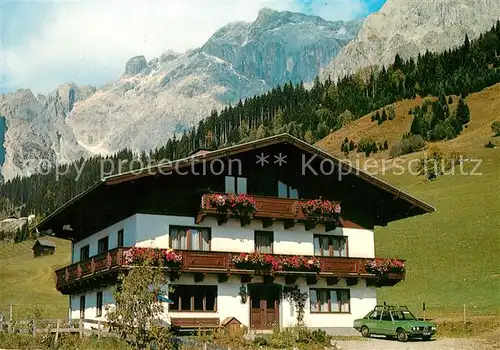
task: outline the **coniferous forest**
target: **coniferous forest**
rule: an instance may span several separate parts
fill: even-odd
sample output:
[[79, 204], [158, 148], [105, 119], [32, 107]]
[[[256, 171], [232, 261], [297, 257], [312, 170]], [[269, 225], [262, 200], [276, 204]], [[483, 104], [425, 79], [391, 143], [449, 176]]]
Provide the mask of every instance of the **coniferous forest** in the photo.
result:
[[[117, 164], [119, 160], [139, 158], [144, 163], [153, 160], [182, 158], [198, 147], [218, 148], [286, 132], [311, 143], [317, 141], [346, 124], [373, 111], [402, 99], [431, 95], [440, 97], [436, 106], [426, 106], [414, 112], [415, 116], [410, 132], [429, 140], [455, 137], [460, 131], [468, 116], [468, 110], [465, 104], [457, 106], [463, 109], [460, 119], [452, 118], [446, 113], [446, 108], [438, 111], [440, 107], [446, 106], [446, 96], [457, 95], [465, 96], [500, 82], [500, 20], [490, 31], [471, 42], [467, 37], [460, 47], [437, 54], [428, 52], [415, 59], [404, 60], [397, 56], [390, 67], [379, 70], [366, 68], [337, 82], [331, 80], [321, 81], [317, 78], [310, 89], [306, 89], [303, 84], [278, 86], [264, 95], [252, 97], [219, 111], [214, 111], [196, 127], [168, 140], [163, 147], [139, 154], [124, 150], [111, 157], [93, 157], [86, 160], [82, 159], [69, 166], [70, 171], [56, 180], [55, 169], [44, 175], [39, 174], [23, 178], [17, 177], [0, 186], [0, 210], [5, 214], [18, 207], [22, 215], [33, 214], [45, 216], [71, 198], [89, 187], [99, 180], [102, 159]], [[75, 182], [77, 171], [81, 166], [83, 161], [85, 165], [81, 177]], [[435, 117], [427, 118], [425, 111], [436, 108]], [[124, 166], [121, 171], [132, 170]], [[69, 165], [63, 165], [60, 169], [66, 169]]]

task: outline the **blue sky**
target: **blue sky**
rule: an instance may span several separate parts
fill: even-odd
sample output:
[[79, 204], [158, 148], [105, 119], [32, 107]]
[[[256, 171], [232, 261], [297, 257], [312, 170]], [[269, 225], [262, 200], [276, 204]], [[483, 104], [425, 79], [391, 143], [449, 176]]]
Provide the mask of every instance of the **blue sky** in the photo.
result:
[[109, 0], [103, 1], [81, 0], [35, 1], [27, 2], [4, 0], [0, 4], [2, 13], [1, 28], [1, 69], [0, 92], [8, 92], [20, 88], [30, 88], [35, 92], [46, 93], [66, 82], [74, 82], [80, 85], [88, 84], [100, 86], [116, 79], [122, 74], [127, 58], [142, 54], [149, 60], [168, 50], [181, 52], [201, 45], [221, 26], [234, 21], [254, 21], [260, 8], [269, 7], [278, 10], [287, 10], [317, 15], [329, 20], [348, 20], [361, 18], [380, 9], [386, 0], [309, 0], [271, 1], [225, 0], [211, 1], [195, 0], [137, 1]]

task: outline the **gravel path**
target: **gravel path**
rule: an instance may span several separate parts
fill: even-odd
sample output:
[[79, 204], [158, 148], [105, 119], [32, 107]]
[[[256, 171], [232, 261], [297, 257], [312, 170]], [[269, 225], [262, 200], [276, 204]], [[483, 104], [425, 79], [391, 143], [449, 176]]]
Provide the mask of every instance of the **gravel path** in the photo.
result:
[[409, 341], [405, 343], [399, 342], [395, 340], [391, 340], [370, 338], [366, 340], [353, 340], [337, 341], [337, 346], [343, 350], [376, 350], [380, 349], [389, 350], [448, 350], [454, 349], [461, 350], [469, 350], [498, 349], [498, 347], [493, 347], [493, 345], [475, 339], [455, 338], [447, 338], [428, 341]]

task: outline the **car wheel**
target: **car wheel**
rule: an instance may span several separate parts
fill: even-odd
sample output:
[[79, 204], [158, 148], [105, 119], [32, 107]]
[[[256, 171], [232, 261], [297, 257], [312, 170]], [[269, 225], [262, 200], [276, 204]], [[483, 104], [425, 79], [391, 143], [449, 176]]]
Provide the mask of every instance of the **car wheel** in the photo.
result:
[[431, 340], [431, 336], [423, 336], [422, 339], [424, 341], [430, 341]]
[[361, 329], [361, 333], [363, 337], [370, 337], [370, 331], [368, 327], [364, 326]]
[[404, 329], [400, 328], [397, 331], [397, 340], [403, 342], [409, 341], [408, 340], [408, 336]]

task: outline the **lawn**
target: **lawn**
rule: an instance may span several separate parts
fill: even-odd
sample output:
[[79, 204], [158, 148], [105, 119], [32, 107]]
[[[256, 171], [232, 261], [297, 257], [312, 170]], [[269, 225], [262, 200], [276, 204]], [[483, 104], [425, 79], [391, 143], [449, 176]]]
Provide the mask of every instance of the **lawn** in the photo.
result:
[[[421, 310], [424, 301], [429, 315], [462, 315], [465, 304], [466, 315], [496, 314], [500, 313], [500, 259], [498, 255], [500, 251], [500, 149], [485, 149], [474, 152], [475, 156], [483, 161], [478, 171], [483, 175], [456, 175], [444, 176], [431, 182], [412, 176], [385, 176], [386, 180], [397, 184], [404, 189], [436, 207], [436, 212], [391, 223], [386, 227], [376, 227], [375, 234], [377, 256], [396, 256], [407, 260], [407, 275], [405, 281], [392, 288], [381, 288], [378, 294], [379, 300], [391, 303], [406, 304], [417, 310]], [[465, 170], [470, 169], [471, 164], [466, 164]]]
[[0, 244], [0, 312], [9, 315], [9, 305], [13, 303], [13, 316], [18, 319], [25, 318], [31, 318], [35, 314], [40, 318], [68, 318], [68, 297], [61, 294], [55, 289], [55, 277], [54, 270], [70, 263], [71, 242], [51, 237], [50, 239], [57, 244], [56, 254], [49, 256], [33, 258], [32, 247], [35, 241], [28, 241], [17, 244]]

